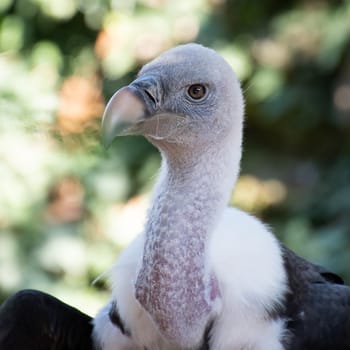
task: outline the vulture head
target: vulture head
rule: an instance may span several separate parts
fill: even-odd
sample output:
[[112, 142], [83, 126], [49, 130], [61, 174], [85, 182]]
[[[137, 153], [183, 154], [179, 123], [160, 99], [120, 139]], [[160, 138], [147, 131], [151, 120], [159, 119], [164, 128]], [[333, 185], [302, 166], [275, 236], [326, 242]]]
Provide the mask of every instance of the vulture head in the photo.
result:
[[143, 67], [134, 81], [117, 91], [107, 105], [102, 124], [103, 140], [107, 147], [117, 135], [143, 135], [160, 150], [163, 159], [161, 173], [158, 180], [144, 233], [145, 241], [134, 283], [134, 293], [135, 297], [165, 339], [181, 348], [194, 348], [203, 341], [204, 333], [221, 307], [220, 287], [215, 273], [211, 268], [209, 252], [210, 239], [230, 196], [231, 191], [238, 175], [241, 150], [243, 115], [244, 104], [239, 83], [229, 64], [214, 51], [197, 44], [187, 44], [170, 49]]
[[109, 145], [117, 135], [143, 135], [164, 152], [179, 151], [188, 152], [193, 149], [206, 147], [228, 137], [234, 137], [240, 146], [243, 110], [243, 99], [238, 81], [229, 64], [213, 50], [209, 49], [197, 44], [187, 44], [172, 49], [162, 54], [142, 68], [137, 77], [131, 84], [118, 90], [111, 99], [105, 111], [102, 124], [104, 144]]

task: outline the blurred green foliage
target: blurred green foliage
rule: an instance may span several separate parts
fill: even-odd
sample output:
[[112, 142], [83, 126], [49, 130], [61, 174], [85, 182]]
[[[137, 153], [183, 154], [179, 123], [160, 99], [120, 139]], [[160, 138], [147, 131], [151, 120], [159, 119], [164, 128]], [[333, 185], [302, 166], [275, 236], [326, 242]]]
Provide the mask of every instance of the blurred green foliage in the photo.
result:
[[99, 125], [105, 103], [115, 90], [132, 79], [141, 65], [169, 47], [193, 40], [218, 49], [233, 66], [241, 80], [246, 100], [246, 125], [242, 172], [232, 202], [264, 219], [288, 246], [309, 259], [326, 265], [350, 280], [350, 1], [308, 0], [301, 1], [249, 0], [1, 0], [0, 5], [0, 300], [19, 288], [30, 287], [44, 290], [93, 314], [108, 298], [103, 278], [91, 283], [111, 266], [119, 251], [141, 228], [148, 197], [159, 163], [158, 153], [142, 138], [117, 139], [109, 153], [100, 146]]

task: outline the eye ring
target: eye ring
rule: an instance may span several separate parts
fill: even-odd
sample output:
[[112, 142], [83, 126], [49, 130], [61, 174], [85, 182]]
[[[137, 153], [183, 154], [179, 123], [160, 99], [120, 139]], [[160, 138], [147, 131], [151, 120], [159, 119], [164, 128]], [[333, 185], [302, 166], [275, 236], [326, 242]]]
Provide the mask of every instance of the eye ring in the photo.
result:
[[203, 99], [206, 95], [207, 91], [206, 87], [202, 84], [193, 84], [189, 86], [187, 92], [191, 99], [195, 100], [199, 100]]

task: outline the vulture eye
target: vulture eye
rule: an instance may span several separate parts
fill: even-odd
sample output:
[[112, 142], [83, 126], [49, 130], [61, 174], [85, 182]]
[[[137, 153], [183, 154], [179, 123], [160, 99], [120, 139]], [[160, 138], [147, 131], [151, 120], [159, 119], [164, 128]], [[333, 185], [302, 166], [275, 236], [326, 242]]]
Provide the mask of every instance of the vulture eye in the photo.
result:
[[188, 89], [188, 94], [192, 99], [197, 100], [202, 99], [206, 94], [206, 89], [204, 85], [200, 84], [192, 84]]

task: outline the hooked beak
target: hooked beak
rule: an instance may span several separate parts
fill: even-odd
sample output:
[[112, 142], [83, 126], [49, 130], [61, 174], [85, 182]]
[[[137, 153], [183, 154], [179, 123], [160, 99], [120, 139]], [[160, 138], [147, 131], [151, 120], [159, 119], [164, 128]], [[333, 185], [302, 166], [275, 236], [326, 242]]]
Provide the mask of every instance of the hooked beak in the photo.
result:
[[144, 77], [137, 80], [127, 86], [122, 88], [115, 93], [107, 104], [102, 121], [102, 138], [104, 146], [107, 148], [111, 145], [115, 137], [120, 136], [142, 134], [142, 125], [144, 120], [155, 114], [158, 104], [158, 90], [156, 82], [152, 77]]

